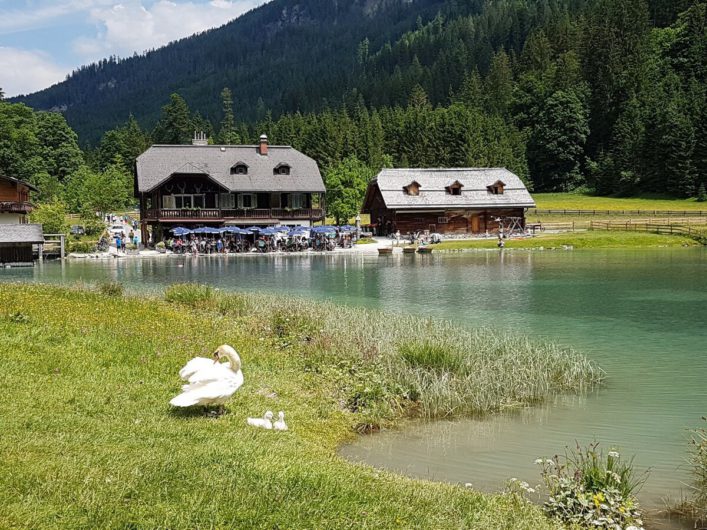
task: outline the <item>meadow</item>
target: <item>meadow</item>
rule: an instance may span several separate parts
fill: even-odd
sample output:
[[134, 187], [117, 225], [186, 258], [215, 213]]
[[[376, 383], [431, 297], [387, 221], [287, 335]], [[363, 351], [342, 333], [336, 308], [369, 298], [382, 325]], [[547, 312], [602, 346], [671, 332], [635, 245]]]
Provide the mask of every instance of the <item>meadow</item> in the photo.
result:
[[[6, 398], [0, 401], [3, 435], [0, 441], [0, 528], [483, 528], [546, 529], [559, 527], [535, 507], [512, 493], [485, 495], [460, 485], [432, 483], [406, 478], [342, 460], [336, 449], [360, 432], [393, 426], [407, 418], [476, 414], [532, 404], [559, 392], [582, 392], [601, 382], [604, 372], [576, 352], [518, 337], [464, 330], [445, 322], [346, 308], [329, 304], [253, 294], [224, 294], [200, 285], [172, 285], [163, 298], [124, 297], [118, 284], [70, 289], [40, 285], [8, 284], [0, 286], [0, 334], [4, 367], [0, 375]], [[233, 344], [241, 353], [245, 383], [220, 417], [169, 408], [168, 400], [179, 391], [178, 368], [195, 355], [207, 356], [221, 343]], [[291, 431], [279, 433], [247, 427], [247, 416], [260, 416], [266, 410], [284, 410]]]

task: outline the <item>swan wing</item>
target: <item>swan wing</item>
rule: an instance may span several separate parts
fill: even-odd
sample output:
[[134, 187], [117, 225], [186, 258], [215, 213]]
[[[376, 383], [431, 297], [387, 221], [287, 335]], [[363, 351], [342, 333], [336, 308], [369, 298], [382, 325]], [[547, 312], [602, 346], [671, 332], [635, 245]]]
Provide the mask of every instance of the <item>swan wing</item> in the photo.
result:
[[170, 402], [173, 406], [182, 407], [187, 407], [197, 405], [222, 404], [238, 389], [235, 379], [205, 382], [193, 383], [184, 387], [182, 393], [171, 400]]
[[197, 383], [202, 383], [233, 379], [237, 377], [237, 373], [230, 369], [230, 365], [218, 363], [213, 363], [213, 360], [210, 365], [204, 367], [190, 376], [187, 380], [190, 384]]
[[[215, 364], [213, 359], [206, 358], [202, 357], [197, 357], [190, 360], [179, 372], [180, 378], [186, 381], [192, 376], [196, 373], [204, 369], [206, 369]], [[226, 363], [224, 364], [230, 367], [230, 363]]]

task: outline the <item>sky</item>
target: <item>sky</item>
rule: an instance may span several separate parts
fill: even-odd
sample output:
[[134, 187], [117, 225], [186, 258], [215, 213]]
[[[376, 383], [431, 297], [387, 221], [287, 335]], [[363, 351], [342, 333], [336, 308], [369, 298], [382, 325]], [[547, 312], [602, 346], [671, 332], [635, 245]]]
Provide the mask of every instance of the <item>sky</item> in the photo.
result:
[[112, 55], [127, 57], [207, 29], [220, 26], [253, 8], [265, 3], [268, 0], [0, 0], [0, 86], [7, 97], [34, 92], [60, 81], [75, 68]]

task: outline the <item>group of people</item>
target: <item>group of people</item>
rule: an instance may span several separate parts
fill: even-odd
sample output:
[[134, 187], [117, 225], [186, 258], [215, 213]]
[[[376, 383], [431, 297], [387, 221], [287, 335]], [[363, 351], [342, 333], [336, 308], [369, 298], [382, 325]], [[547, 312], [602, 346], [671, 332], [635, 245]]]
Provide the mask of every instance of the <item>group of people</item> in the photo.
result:
[[139, 243], [139, 239], [136, 232], [131, 229], [127, 236], [126, 236], [124, 232], [115, 233], [114, 237], [117, 251], [120, 252], [125, 252], [128, 245], [133, 245], [136, 249]]
[[301, 232], [294, 234], [284, 234], [262, 235], [254, 234], [250, 236], [232, 236], [227, 234], [211, 237], [191, 234], [183, 236], [169, 237], [163, 240], [166, 248], [177, 254], [221, 254], [255, 252], [260, 253], [283, 252], [302, 252], [310, 249], [316, 251], [332, 251], [338, 248], [351, 248], [355, 241], [355, 235], [349, 232], [339, 232], [313, 233]]

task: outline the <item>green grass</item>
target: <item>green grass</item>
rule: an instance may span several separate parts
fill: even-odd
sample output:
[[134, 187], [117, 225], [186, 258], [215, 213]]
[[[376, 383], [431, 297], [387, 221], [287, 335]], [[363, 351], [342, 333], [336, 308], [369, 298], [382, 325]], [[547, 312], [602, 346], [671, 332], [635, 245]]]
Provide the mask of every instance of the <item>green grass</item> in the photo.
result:
[[620, 198], [608, 197], [602, 197], [576, 193], [531, 193], [538, 209], [559, 210], [563, 209], [578, 210], [674, 210], [678, 211], [689, 210], [707, 210], [707, 203], [698, 202], [694, 199], [678, 199], [659, 196], [655, 197]]
[[357, 246], [358, 245], [371, 244], [376, 243], [375, 239], [371, 238], [361, 238], [356, 241]]
[[[645, 248], [699, 246], [698, 242], [690, 238], [674, 235], [659, 235], [650, 233], [609, 231], [588, 231], [541, 235], [531, 238], [506, 240], [506, 249], [562, 248], [564, 246], [571, 246], [576, 249], [593, 248]], [[433, 246], [433, 250], [455, 251], [467, 249], [486, 249], [497, 248], [497, 240], [492, 238], [487, 240], [449, 240]]]
[[[486, 332], [463, 331], [443, 322], [374, 313], [326, 304], [255, 295], [226, 295], [189, 286], [171, 287], [168, 301], [104, 295], [96, 292], [37, 285], [0, 285], [0, 337], [3, 347], [0, 455], [0, 528], [422, 528], [535, 529], [558, 528], [536, 508], [513, 495], [485, 495], [459, 486], [413, 480], [342, 460], [336, 455], [337, 446], [353, 437], [353, 427], [377, 417], [391, 423], [407, 415], [483, 410], [536, 401], [556, 392], [586, 388], [601, 378], [601, 372], [577, 354], [548, 345]], [[232, 343], [242, 355], [245, 384], [227, 405], [227, 413], [216, 419], [201, 414], [171, 410], [167, 401], [180, 390], [177, 370], [194, 355], [207, 355], [220, 343]], [[256, 430], [245, 425], [247, 416], [260, 416], [265, 409], [286, 411], [290, 432], [280, 433]], [[447, 350], [438, 361], [425, 360], [425, 352], [404, 356], [405, 347], [419, 348], [424, 339]], [[457, 354], [453, 373], [443, 377], [446, 364]], [[459, 387], [456, 392], [441, 387], [445, 378]], [[449, 411], [452, 396], [464, 405]]]

